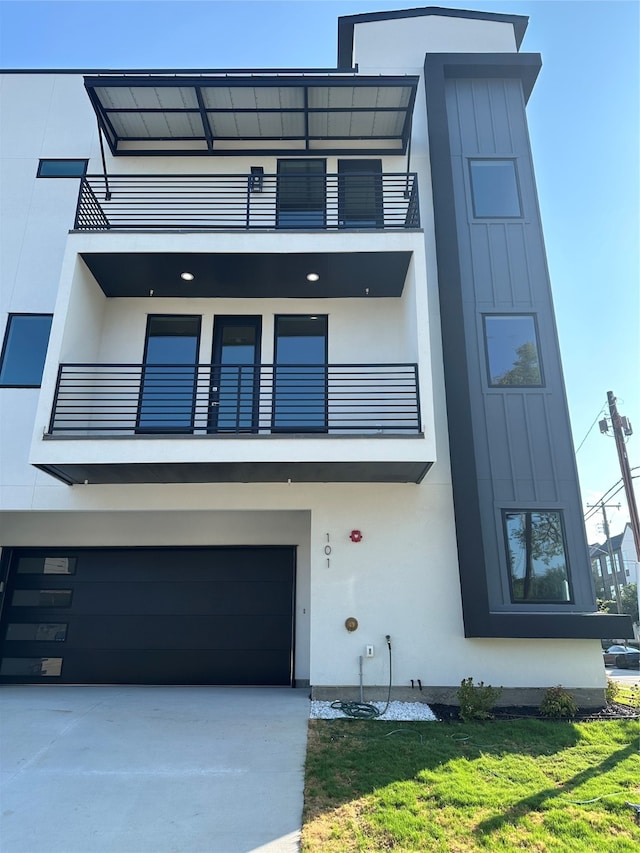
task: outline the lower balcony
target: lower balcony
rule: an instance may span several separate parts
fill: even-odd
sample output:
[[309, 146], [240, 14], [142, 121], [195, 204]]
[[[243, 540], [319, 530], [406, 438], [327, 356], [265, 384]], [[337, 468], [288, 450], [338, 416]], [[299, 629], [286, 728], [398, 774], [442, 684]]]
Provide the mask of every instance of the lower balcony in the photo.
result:
[[422, 432], [417, 364], [62, 364], [59, 368], [48, 433], [33, 445], [32, 464], [68, 483], [240, 482], [419, 482], [435, 459], [433, 441], [426, 441]]

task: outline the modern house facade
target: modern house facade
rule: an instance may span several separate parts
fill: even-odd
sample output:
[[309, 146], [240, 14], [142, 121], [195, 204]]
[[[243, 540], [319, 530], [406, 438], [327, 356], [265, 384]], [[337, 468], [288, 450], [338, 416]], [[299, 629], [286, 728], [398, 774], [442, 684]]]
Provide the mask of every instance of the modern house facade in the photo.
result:
[[570, 686], [584, 705], [601, 702], [605, 681], [599, 637], [632, 634], [629, 619], [596, 612], [524, 109], [541, 66], [540, 55], [520, 52], [526, 17], [429, 8], [340, 18], [336, 69], [9, 71], [2, 76], [2, 317], [0, 537], [3, 577], [0, 679], [8, 683], [308, 684], [317, 698], [353, 695], [361, 676], [372, 697], [390, 678], [386, 636], [391, 637], [394, 695], [407, 697], [419, 682], [426, 700], [449, 696], [465, 676], [504, 686], [504, 701], [534, 697], [551, 684]]

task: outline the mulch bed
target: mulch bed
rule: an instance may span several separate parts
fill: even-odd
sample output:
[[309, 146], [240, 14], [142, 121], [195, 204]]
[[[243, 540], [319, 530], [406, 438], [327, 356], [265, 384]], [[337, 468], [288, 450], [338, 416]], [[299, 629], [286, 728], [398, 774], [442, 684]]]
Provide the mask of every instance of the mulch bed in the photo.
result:
[[[638, 710], [623, 704], [612, 702], [602, 708], [596, 709], [580, 709], [570, 721], [575, 722], [583, 722], [620, 719], [640, 719], [640, 714]], [[511, 706], [507, 707], [498, 707], [493, 710], [493, 720], [498, 721], [527, 718], [550, 719], [541, 715], [538, 707], [532, 706]], [[429, 707], [440, 721], [447, 722], [460, 720], [457, 706], [433, 703], [429, 703]]]

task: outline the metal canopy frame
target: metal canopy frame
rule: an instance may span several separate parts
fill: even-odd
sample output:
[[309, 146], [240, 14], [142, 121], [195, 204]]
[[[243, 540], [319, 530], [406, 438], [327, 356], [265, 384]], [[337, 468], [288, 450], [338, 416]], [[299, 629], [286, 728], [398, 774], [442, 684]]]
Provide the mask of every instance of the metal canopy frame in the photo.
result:
[[[415, 76], [368, 76], [317, 74], [294, 75], [196, 76], [175, 73], [166, 75], [136, 74], [85, 76], [84, 83], [101, 128], [113, 155], [146, 156], [259, 155], [270, 154], [307, 156], [311, 153], [321, 153], [326, 155], [369, 154], [405, 154], [409, 142], [411, 122], [419, 77]], [[205, 90], [225, 88], [233, 90], [261, 89], [267, 87], [283, 90], [301, 90], [302, 104], [291, 107], [237, 107], [207, 106]], [[240, 116], [298, 115], [302, 120], [303, 129], [300, 133], [261, 135], [242, 133], [224, 135], [216, 134], [209, 118], [213, 115]], [[111, 116], [116, 113], [121, 115], [148, 116], [195, 116], [202, 124], [202, 132], [189, 135], [126, 135], [116, 129]], [[122, 90], [134, 88], [179, 89], [193, 91], [193, 106], [175, 107], [114, 107], [104, 104], [101, 89]], [[311, 133], [311, 121], [314, 115], [349, 115], [351, 125], [362, 115], [376, 116], [395, 114], [400, 117], [401, 131], [389, 134], [362, 132], [362, 128], [334, 135]], [[310, 106], [310, 92], [330, 88], [402, 90], [402, 96], [395, 105], [339, 106]], [[201, 143], [202, 147], [197, 149], [180, 143]], [[237, 143], [257, 142], [256, 147], [245, 147]], [[138, 147], [125, 144], [146, 142], [150, 145]], [[286, 146], [286, 142], [298, 142], [298, 147]], [[163, 143], [174, 143], [170, 148]]]

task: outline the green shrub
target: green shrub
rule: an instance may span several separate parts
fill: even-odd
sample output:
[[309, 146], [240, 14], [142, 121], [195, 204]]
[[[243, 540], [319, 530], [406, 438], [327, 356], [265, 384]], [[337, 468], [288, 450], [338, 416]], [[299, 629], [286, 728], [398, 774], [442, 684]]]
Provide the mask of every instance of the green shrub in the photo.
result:
[[578, 707], [572, 694], [560, 685], [547, 689], [540, 706], [540, 713], [544, 716], [556, 719], [571, 718], [577, 714]]
[[618, 683], [607, 677], [607, 684], [605, 690], [605, 698], [606, 702], [610, 703], [615, 701], [618, 696], [620, 692], [620, 688]]
[[502, 688], [495, 688], [481, 681], [477, 684], [473, 684], [473, 679], [470, 677], [461, 681], [461, 685], [458, 691], [459, 709], [459, 716], [463, 721], [491, 719], [492, 715], [491, 711], [502, 693]]

